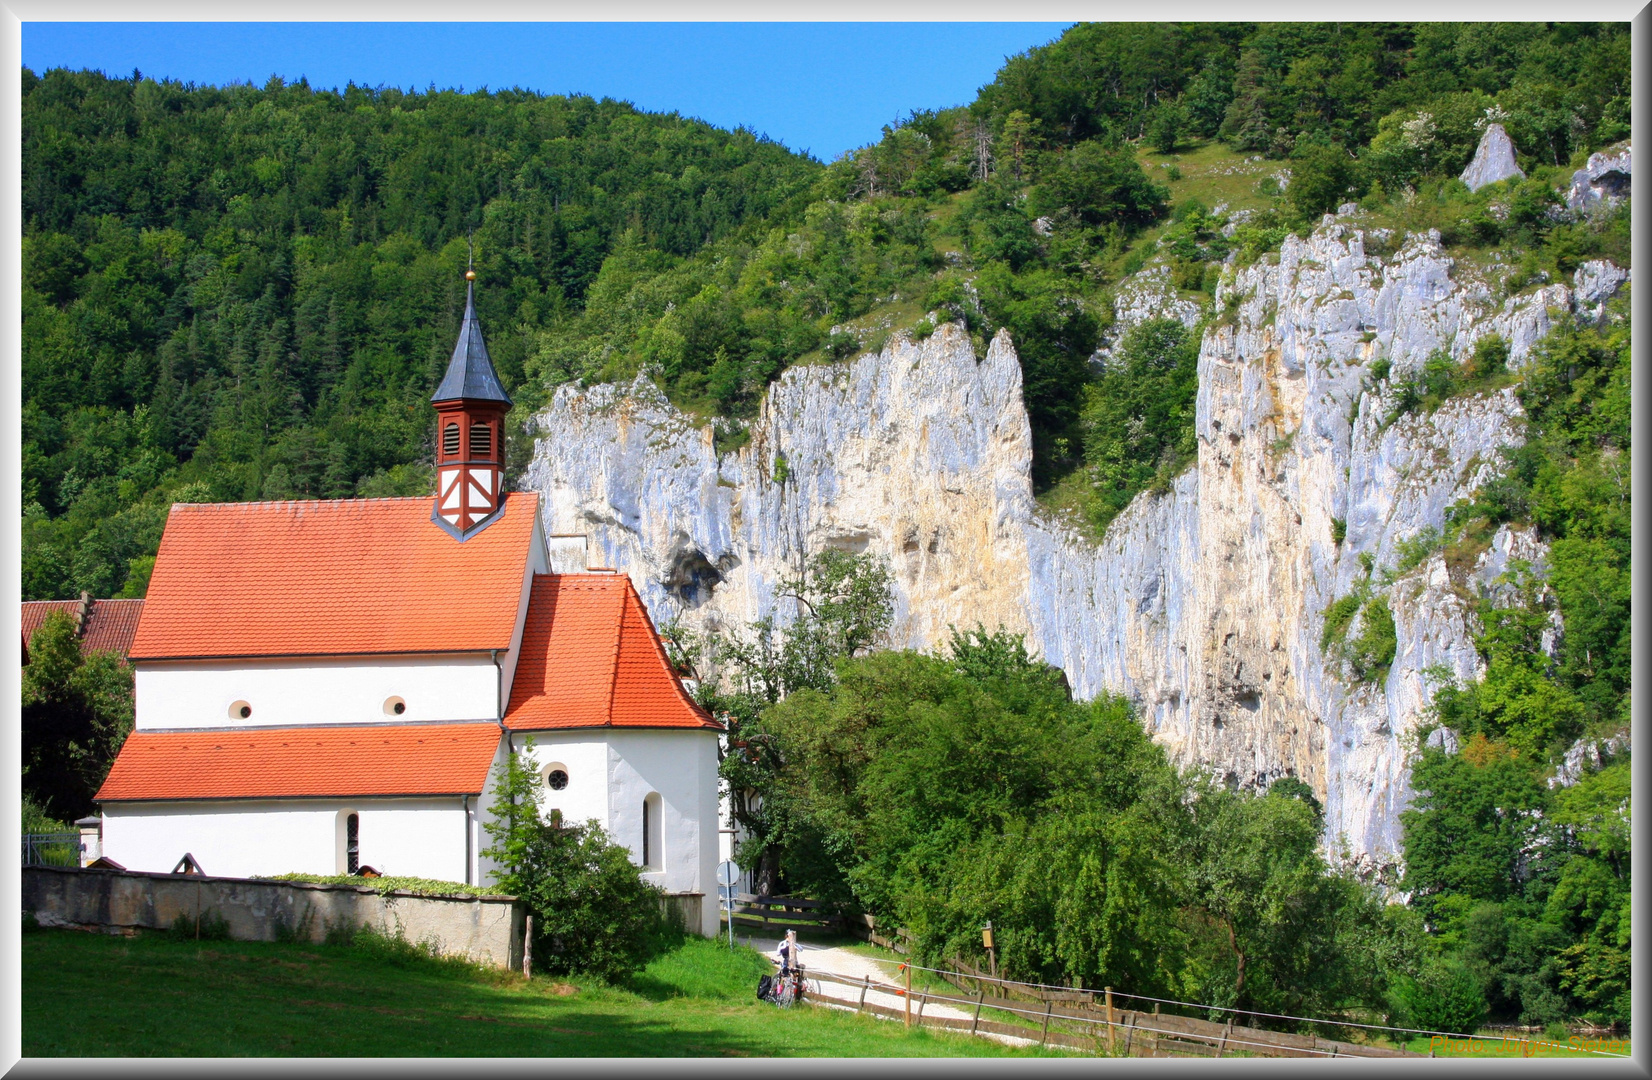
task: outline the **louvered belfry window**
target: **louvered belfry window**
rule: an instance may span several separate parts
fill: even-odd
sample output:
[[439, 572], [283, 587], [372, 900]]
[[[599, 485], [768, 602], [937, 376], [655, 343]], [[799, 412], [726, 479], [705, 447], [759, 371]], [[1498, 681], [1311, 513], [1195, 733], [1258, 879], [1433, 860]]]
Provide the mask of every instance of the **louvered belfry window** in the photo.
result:
[[471, 427], [469, 432], [470, 454], [471, 458], [487, 458], [492, 456], [492, 447], [491, 428], [483, 423]]
[[459, 426], [455, 421], [445, 426], [443, 436], [443, 453], [445, 457], [456, 457], [460, 450], [460, 431]]

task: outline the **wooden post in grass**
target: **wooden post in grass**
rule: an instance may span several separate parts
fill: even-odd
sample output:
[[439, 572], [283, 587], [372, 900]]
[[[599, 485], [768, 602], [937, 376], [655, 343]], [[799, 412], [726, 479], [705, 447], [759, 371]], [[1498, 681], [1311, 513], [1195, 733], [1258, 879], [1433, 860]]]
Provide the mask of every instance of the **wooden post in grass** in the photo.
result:
[[984, 1002], [984, 989], [978, 989], [977, 994], [978, 998], [977, 1005], [972, 1023], [971, 1034], [977, 1033], [981, 1013]]
[[902, 965], [905, 975], [905, 990], [904, 994], [905, 1016], [905, 1024], [909, 1029], [912, 1023], [911, 1008], [911, 969], [910, 962]]
[[1129, 1057], [1131, 1054], [1133, 1038], [1133, 1031], [1137, 1020], [1139, 1016], [1139, 1012], [1130, 1012], [1125, 1035], [1124, 1056]]
[[857, 1011], [863, 1011], [864, 1007], [867, 990], [869, 986], [869, 973], [863, 976], [863, 985], [857, 1006]]
[[1044, 1019], [1040, 1045], [1047, 1045], [1048, 1030], [1053, 1004], [1052, 1000], [1046, 999], [1046, 1013]]
[[531, 979], [531, 948], [533, 928], [533, 918], [530, 913], [525, 919], [523, 967], [524, 977]]
[[1227, 1020], [1217, 1052], [1216, 1056], [1221, 1057], [1225, 1051], [1226, 1044], [1229, 1039], [1233, 1026], [1233, 1017], [1231, 1013]]
[[1114, 1053], [1115, 1046], [1114, 1029], [1114, 1012], [1112, 1000], [1112, 987], [1107, 985], [1104, 989], [1107, 1027], [1107, 1040], [1108, 1052], [1110, 1056]]

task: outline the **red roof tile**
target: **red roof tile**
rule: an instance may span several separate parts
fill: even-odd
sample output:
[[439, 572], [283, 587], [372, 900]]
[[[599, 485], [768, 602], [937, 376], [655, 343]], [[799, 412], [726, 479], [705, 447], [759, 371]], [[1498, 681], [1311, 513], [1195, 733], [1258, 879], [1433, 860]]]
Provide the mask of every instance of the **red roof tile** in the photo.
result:
[[96, 799], [100, 801], [195, 799], [481, 794], [502, 736], [497, 724], [392, 725], [173, 732], [133, 732], [125, 741]]
[[419, 498], [173, 505], [162, 537], [143, 612], [129, 655], [134, 659], [463, 651], [508, 648], [513, 631], [538, 507], [535, 493], [512, 493], [497, 521], [461, 544], [431, 520], [432, 500]]
[[650, 618], [629, 578], [622, 574], [536, 575], [504, 724], [519, 731], [608, 726], [638, 728], [722, 728], [689, 697], [671, 667]]
[[[81, 636], [82, 651], [87, 653], [101, 651], [113, 652], [125, 656], [129, 652], [144, 605], [143, 599], [98, 599], [92, 601], [92, 608]], [[21, 603], [21, 631], [26, 656], [28, 641], [51, 611], [62, 611], [73, 617], [79, 609], [80, 600], [61, 601], [29, 601]]]

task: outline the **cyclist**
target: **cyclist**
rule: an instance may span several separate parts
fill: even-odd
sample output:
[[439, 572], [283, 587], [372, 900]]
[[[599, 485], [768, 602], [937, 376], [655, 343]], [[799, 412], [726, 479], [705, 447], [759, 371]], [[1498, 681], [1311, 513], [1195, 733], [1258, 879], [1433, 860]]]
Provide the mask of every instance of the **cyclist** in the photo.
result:
[[780, 976], [785, 977], [791, 975], [796, 965], [798, 949], [795, 930], [788, 930], [775, 951], [775, 958], [780, 966]]

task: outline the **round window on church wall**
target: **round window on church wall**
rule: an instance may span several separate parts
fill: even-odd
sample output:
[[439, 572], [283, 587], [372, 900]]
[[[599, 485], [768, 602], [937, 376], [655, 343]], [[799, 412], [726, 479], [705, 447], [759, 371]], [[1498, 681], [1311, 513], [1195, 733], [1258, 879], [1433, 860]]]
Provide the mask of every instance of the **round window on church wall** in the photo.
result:
[[566, 788], [568, 781], [568, 774], [561, 769], [551, 769], [546, 776], [547, 786], [554, 791], [560, 791]]

